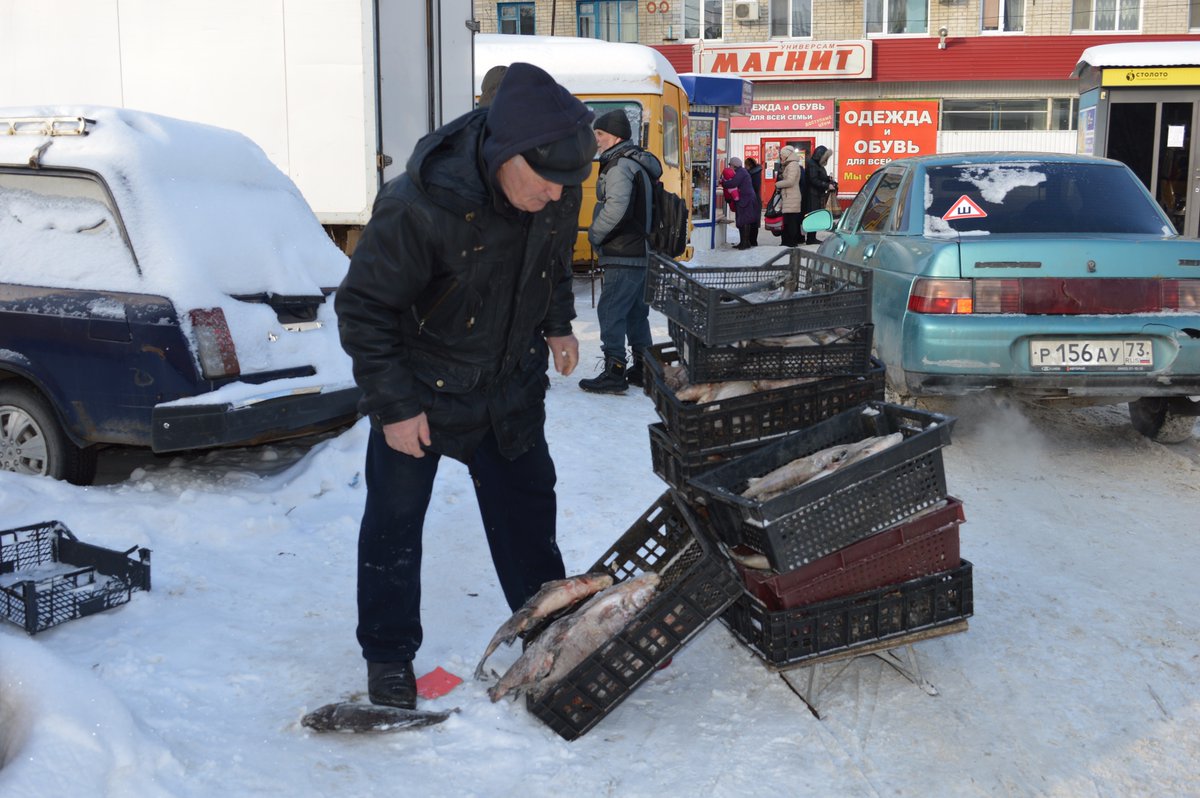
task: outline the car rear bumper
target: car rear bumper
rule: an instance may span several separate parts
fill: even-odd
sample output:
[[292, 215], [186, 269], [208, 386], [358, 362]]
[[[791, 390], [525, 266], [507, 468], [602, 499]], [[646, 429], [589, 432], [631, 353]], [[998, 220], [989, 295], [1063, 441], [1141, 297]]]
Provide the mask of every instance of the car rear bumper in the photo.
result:
[[239, 445], [255, 445], [325, 431], [353, 421], [357, 415], [357, 403], [361, 395], [358, 387], [340, 387], [332, 389], [287, 390], [251, 395], [233, 400], [208, 403], [171, 403], [155, 406], [152, 415], [152, 450], [160, 453], [192, 449]]
[[[1200, 395], [1200, 319], [1190, 316], [1172, 318], [1166, 325], [1163, 317], [1034, 317], [999, 316], [987, 317], [921, 316], [910, 313], [906, 321], [901, 369], [890, 378], [914, 395], [959, 394], [988, 389], [1001, 389], [1033, 396], [1130, 397]], [[1030, 367], [1030, 341], [1041, 339], [1119, 339], [1132, 337], [1148, 338], [1152, 343], [1155, 364], [1151, 370], [1064, 371], [1039, 371]]]

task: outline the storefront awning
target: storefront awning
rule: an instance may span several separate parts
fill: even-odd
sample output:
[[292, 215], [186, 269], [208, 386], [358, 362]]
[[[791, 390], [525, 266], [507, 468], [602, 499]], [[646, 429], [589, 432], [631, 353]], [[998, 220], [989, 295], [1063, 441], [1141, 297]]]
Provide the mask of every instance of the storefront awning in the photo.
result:
[[754, 84], [751, 80], [735, 77], [721, 77], [688, 73], [679, 75], [682, 84], [686, 92], [690, 104], [694, 105], [732, 108], [731, 113], [749, 114], [753, 102]]

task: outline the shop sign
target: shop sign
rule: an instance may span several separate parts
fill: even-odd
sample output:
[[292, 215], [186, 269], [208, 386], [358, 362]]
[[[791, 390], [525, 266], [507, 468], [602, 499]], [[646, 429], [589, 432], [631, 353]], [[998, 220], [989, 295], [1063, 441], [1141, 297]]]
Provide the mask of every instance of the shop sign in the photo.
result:
[[807, 100], [787, 101], [755, 101], [748, 116], [732, 116], [731, 125], [733, 130], [832, 130], [834, 126], [834, 100]]
[[704, 74], [739, 76], [757, 81], [871, 78], [872, 74], [872, 42], [868, 40], [842, 41], [772, 42], [748, 44], [710, 45], [701, 44], [697, 48], [697, 72]]
[[937, 149], [938, 119], [939, 104], [937, 100], [872, 100], [868, 101], [843, 101], [838, 103], [838, 149], [836, 153], [839, 166], [838, 182], [840, 194], [856, 193], [877, 168], [895, 159], [915, 155], [936, 153]]
[[1179, 68], [1159, 67], [1123, 67], [1104, 69], [1101, 85], [1107, 87], [1136, 87], [1200, 85], [1200, 68], [1192, 67]]

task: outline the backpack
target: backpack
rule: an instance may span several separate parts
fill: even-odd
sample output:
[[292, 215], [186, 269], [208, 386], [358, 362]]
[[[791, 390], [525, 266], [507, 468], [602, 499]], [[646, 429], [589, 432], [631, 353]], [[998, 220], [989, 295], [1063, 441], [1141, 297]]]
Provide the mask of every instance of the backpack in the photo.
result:
[[641, 164], [634, 160], [650, 184], [646, 195], [650, 200], [650, 216], [647, 240], [651, 250], [668, 257], [675, 258], [685, 254], [688, 242], [688, 210], [686, 202], [679, 196], [667, 190], [661, 180], [651, 180], [649, 174]]

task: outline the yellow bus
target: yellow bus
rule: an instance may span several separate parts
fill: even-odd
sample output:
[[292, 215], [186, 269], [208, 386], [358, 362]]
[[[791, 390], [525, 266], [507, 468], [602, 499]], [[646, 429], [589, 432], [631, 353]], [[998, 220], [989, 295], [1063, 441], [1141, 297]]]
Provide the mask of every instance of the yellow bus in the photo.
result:
[[[479, 95], [483, 77], [492, 66], [523, 62], [539, 65], [588, 106], [598, 116], [618, 108], [625, 111], [638, 144], [656, 156], [663, 166], [663, 187], [685, 199], [691, 212], [690, 158], [687, 147], [688, 99], [676, 71], [659, 51], [643, 45], [572, 37], [478, 34], [474, 38], [475, 95]], [[593, 258], [586, 234], [592, 218], [599, 161], [583, 185], [583, 200], [574, 255], [575, 270], [588, 270]]]

